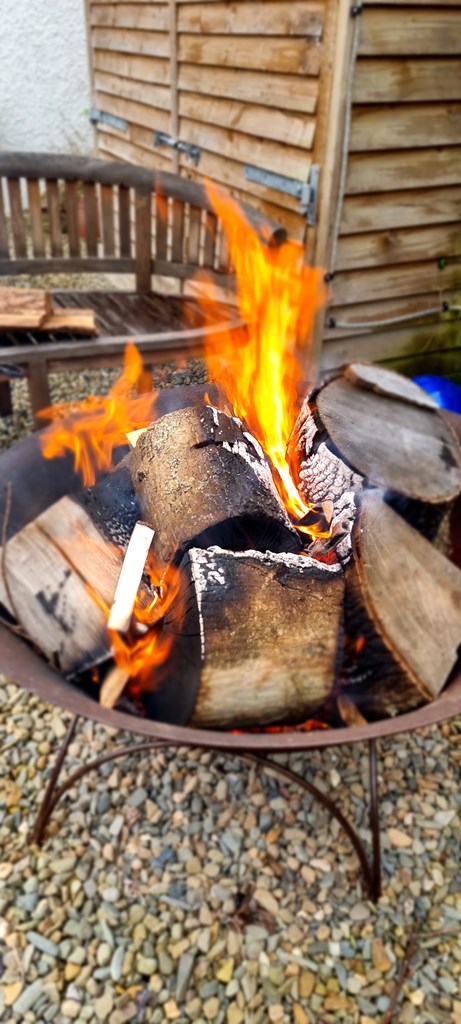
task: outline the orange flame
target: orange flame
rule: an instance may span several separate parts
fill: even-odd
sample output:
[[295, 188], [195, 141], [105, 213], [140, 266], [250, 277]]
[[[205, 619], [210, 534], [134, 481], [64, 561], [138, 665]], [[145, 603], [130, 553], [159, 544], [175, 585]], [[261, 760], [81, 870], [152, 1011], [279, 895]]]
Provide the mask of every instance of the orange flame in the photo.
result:
[[123, 373], [114, 384], [106, 397], [90, 396], [82, 402], [55, 405], [41, 411], [39, 415], [53, 421], [40, 438], [42, 453], [48, 459], [64, 455], [67, 450], [73, 452], [75, 470], [81, 473], [84, 486], [91, 486], [95, 481], [97, 469], [108, 470], [112, 467], [112, 454], [115, 447], [126, 443], [126, 432], [147, 427], [154, 420], [155, 393], [134, 394], [136, 388], [145, 383], [142, 357], [133, 343], [128, 343], [125, 352]]
[[[237, 298], [240, 316], [248, 326], [246, 331], [208, 336], [206, 350], [210, 378], [222, 381], [237, 415], [244, 419], [268, 456], [275, 470], [275, 480], [282, 499], [289, 512], [300, 521], [312, 507], [302, 499], [293, 480], [286, 457], [286, 448], [298, 406], [297, 386], [303, 376], [296, 351], [307, 345], [317, 312], [326, 298], [322, 272], [305, 264], [302, 244], [292, 241], [273, 248], [261, 241], [245, 219], [238, 205], [230, 197], [222, 197], [209, 182], [207, 188], [216, 213], [222, 221], [226, 235], [231, 263], [235, 270], [237, 283]], [[205, 315], [208, 319], [215, 294], [212, 285], [209, 295], [201, 300]], [[300, 527], [302, 531], [319, 536], [315, 526]]]
[[125, 669], [129, 676], [135, 679], [139, 690], [151, 688], [160, 681], [158, 673], [154, 673], [165, 661], [170, 651], [173, 640], [173, 634], [162, 634], [161, 622], [172, 605], [177, 600], [175, 621], [179, 629], [184, 615], [184, 603], [179, 599], [180, 585], [180, 571], [170, 566], [162, 566], [158, 563], [151, 563], [148, 572], [151, 586], [155, 592], [153, 597], [146, 600], [146, 590], [141, 590], [137, 597], [133, 617], [135, 624], [145, 628], [145, 633], [132, 639], [112, 630], [108, 631], [114, 658], [118, 666]]

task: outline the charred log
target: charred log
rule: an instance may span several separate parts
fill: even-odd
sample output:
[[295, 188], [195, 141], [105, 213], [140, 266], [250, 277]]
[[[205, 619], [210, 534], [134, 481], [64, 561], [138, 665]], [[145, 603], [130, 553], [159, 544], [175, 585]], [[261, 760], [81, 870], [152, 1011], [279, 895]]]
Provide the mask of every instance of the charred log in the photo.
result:
[[253, 549], [279, 551], [300, 551], [301, 544], [276, 491], [270, 468], [258, 443], [243, 427], [240, 421], [209, 406], [202, 408], [184, 408], [166, 415], [156, 421], [139, 437], [131, 457], [130, 467], [133, 482], [144, 518], [155, 530], [154, 548], [163, 562], [179, 561], [185, 551], [192, 546], [207, 547], [217, 544], [235, 550]]
[[317, 714], [331, 695], [338, 667], [338, 651], [341, 647], [344, 582], [341, 569], [318, 564], [307, 557], [250, 551], [239, 553], [214, 548], [210, 550], [191, 549], [181, 562], [182, 592], [164, 620], [163, 634], [174, 639], [157, 688], [143, 695], [149, 717], [176, 722], [180, 721], [204, 728], [241, 728], [276, 723], [299, 723]]
[[366, 720], [377, 719], [410, 710], [435, 698], [443, 688], [457, 660], [461, 638], [461, 572], [413, 528], [397, 515], [381, 498], [378, 492], [372, 490], [363, 496], [361, 508], [353, 533], [353, 560], [346, 574], [345, 630], [347, 638], [340, 691], [349, 696]]

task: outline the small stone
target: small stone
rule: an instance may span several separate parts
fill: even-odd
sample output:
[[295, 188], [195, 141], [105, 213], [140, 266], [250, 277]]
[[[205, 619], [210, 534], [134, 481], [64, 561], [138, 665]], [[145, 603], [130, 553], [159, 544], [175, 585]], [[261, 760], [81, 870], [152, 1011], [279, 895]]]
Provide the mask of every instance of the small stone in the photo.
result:
[[150, 977], [154, 974], [157, 968], [157, 962], [154, 958], [146, 957], [139, 953], [136, 958], [136, 967], [140, 974]]
[[363, 986], [363, 981], [361, 977], [357, 975], [351, 975], [347, 980], [347, 985], [346, 983], [347, 991], [355, 995], [356, 995], [360, 992]]
[[167, 1019], [170, 1020], [175, 1020], [180, 1016], [180, 1012], [177, 1005], [176, 1001], [174, 999], [170, 999], [165, 1003], [163, 1008]]
[[31, 1010], [43, 992], [44, 986], [44, 980], [41, 977], [26, 987], [15, 1002], [13, 1006], [13, 1012], [22, 1017]]
[[386, 952], [382, 941], [378, 938], [374, 938], [372, 942], [372, 946], [371, 950], [373, 966], [381, 973], [384, 973], [391, 968], [392, 964]]
[[315, 981], [315, 974], [308, 970], [303, 970], [299, 978], [299, 994], [301, 998], [305, 999], [310, 997], [314, 989]]
[[102, 899], [109, 903], [113, 903], [117, 902], [120, 898], [120, 893], [119, 888], [110, 886], [102, 890]]
[[203, 1013], [207, 1021], [214, 1021], [219, 1013], [219, 999], [216, 997], [212, 997], [204, 1002], [203, 1007]]
[[94, 1001], [94, 1010], [98, 1020], [105, 1021], [108, 1019], [113, 1007], [113, 997], [112, 992], [108, 989], [106, 989], [102, 996]]
[[294, 1020], [295, 1024], [310, 1024], [309, 1018], [302, 1007], [299, 1003], [295, 1003], [293, 1006]]
[[233, 958], [229, 958], [221, 961], [216, 972], [216, 976], [217, 980], [225, 984], [227, 984], [231, 981], [233, 976], [234, 962]]
[[110, 972], [112, 980], [117, 983], [121, 978], [123, 971], [123, 965], [125, 953], [124, 947], [118, 946], [112, 956], [110, 967]]
[[74, 868], [76, 864], [76, 859], [75, 855], [70, 855], [51, 861], [49, 866], [53, 874], [63, 874], [71, 872]]
[[275, 1004], [270, 1006], [268, 1012], [269, 1019], [271, 1022], [271, 1024], [277, 1024], [284, 1021], [284, 1013], [283, 1006], [279, 1004]]
[[254, 898], [256, 902], [271, 914], [275, 916], [279, 914], [279, 904], [275, 898], [268, 890], [262, 889], [256, 889], [254, 893]]
[[54, 958], [58, 955], [59, 949], [58, 945], [37, 932], [33, 931], [28, 931], [26, 935], [27, 940], [36, 948], [42, 952]]
[[127, 800], [127, 804], [132, 807], [140, 807], [145, 801], [147, 797], [147, 791], [143, 788], [138, 788], [133, 791], [129, 796]]
[[11, 873], [13, 869], [13, 865], [8, 862], [4, 862], [0, 864], [0, 881], [4, 881], [8, 878]]
[[199, 874], [202, 870], [202, 865], [200, 859], [197, 857], [191, 857], [186, 863], [185, 867], [188, 874], [193, 875]]
[[76, 977], [80, 974], [81, 970], [81, 966], [78, 964], [69, 962], [65, 965], [64, 972], [65, 981], [70, 982], [74, 981]]
[[5, 1005], [9, 1007], [13, 1005], [19, 997], [22, 990], [24, 986], [24, 982], [20, 980], [7, 985], [3, 988]]
[[242, 1024], [244, 1018], [244, 1014], [242, 1010], [234, 1003], [229, 1006], [227, 1012], [227, 1024]]
[[420, 1006], [423, 1004], [425, 997], [425, 993], [421, 989], [417, 989], [409, 993], [409, 998], [413, 1006]]
[[72, 1019], [76, 1019], [79, 1017], [81, 1008], [81, 1003], [76, 1000], [72, 999], [65, 999], [61, 1004], [60, 1008], [62, 1016], [68, 1017]]
[[110, 961], [112, 956], [112, 951], [111, 946], [107, 943], [102, 943], [98, 946], [96, 955], [98, 966], [103, 967], [107, 965]]
[[158, 953], [158, 965], [159, 971], [162, 976], [168, 976], [172, 974], [174, 970], [174, 964], [171, 958], [168, 953], [164, 950], [160, 950]]
[[134, 1002], [130, 1001], [122, 1007], [119, 1007], [112, 1012], [109, 1019], [109, 1024], [127, 1024], [125, 1023], [134, 1019], [137, 1015], [137, 1008]]
[[190, 952], [184, 952], [181, 956], [179, 961], [176, 984], [176, 1001], [181, 1004], [185, 998], [189, 985], [195, 961], [195, 954]]
[[352, 921], [359, 922], [368, 919], [370, 915], [370, 911], [366, 904], [362, 903], [356, 903], [352, 908], [349, 914]]
[[394, 827], [390, 827], [387, 832], [391, 845], [397, 848], [407, 848], [412, 846], [412, 838], [401, 830]]

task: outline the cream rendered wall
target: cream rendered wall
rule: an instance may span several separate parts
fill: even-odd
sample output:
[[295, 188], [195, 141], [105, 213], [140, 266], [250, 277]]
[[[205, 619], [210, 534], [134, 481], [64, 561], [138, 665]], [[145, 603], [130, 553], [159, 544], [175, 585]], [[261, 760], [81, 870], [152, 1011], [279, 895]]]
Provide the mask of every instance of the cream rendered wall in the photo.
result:
[[88, 153], [93, 149], [93, 130], [88, 120], [90, 101], [84, 11], [84, 0], [0, 0], [0, 148], [61, 152]]

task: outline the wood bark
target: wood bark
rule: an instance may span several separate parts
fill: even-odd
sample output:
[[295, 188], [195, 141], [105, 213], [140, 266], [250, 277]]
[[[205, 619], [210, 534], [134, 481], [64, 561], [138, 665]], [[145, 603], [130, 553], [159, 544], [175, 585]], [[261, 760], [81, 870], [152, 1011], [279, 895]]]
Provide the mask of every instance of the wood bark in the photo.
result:
[[0, 330], [9, 330], [13, 328], [33, 329], [40, 328], [53, 312], [50, 293], [36, 289], [0, 288]]
[[163, 621], [163, 634], [174, 638], [170, 655], [155, 680], [156, 686], [144, 693], [143, 700], [150, 717], [206, 728], [241, 728], [278, 723], [299, 723], [318, 713], [331, 694], [337, 671], [338, 651], [341, 647], [344, 580], [339, 566], [328, 567], [298, 555], [194, 549], [185, 555], [180, 567], [182, 590]]
[[346, 574], [346, 608], [345, 627], [347, 639], [340, 692], [350, 696], [366, 719], [377, 719], [408, 711], [435, 698], [443, 688], [456, 662], [461, 642], [461, 571], [384, 502], [377, 491], [369, 491], [363, 497], [353, 534], [353, 560]]
[[275, 488], [269, 464], [255, 439], [245, 431], [240, 421], [206, 404], [203, 408], [185, 408], [168, 414], [155, 421], [138, 440], [131, 457], [130, 466], [134, 486], [139, 499], [143, 517], [155, 530], [154, 549], [161, 560], [169, 564], [174, 558], [178, 561], [187, 548], [193, 546], [207, 547], [216, 544], [238, 550], [252, 548], [275, 551], [300, 550], [300, 543]]

